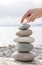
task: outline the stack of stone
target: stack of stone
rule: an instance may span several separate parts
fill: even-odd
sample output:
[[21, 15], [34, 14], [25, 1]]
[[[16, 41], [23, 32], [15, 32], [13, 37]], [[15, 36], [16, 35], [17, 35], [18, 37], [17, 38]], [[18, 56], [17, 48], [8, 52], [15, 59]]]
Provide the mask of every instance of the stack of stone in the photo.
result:
[[32, 30], [28, 28], [30, 28], [30, 25], [28, 24], [23, 24], [19, 29], [20, 31], [15, 34], [18, 36], [14, 41], [17, 42], [16, 47], [17, 51], [15, 52], [13, 57], [14, 57], [15, 60], [22, 61], [32, 61], [34, 58], [34, 54], [30, 52], [33, 48], [33, 45], [30, 43], [34, 42], [34, 38], [30, 36], [32, 34]]

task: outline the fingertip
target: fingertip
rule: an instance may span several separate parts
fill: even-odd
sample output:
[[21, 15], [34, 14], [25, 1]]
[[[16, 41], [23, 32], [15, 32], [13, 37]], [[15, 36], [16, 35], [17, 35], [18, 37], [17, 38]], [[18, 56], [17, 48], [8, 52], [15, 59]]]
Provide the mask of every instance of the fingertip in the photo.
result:
[[20, 23], [23, 23], [23, 20], [21, 20]]
[[24, 19], [23, 17], [20, 22], [23, 23]]

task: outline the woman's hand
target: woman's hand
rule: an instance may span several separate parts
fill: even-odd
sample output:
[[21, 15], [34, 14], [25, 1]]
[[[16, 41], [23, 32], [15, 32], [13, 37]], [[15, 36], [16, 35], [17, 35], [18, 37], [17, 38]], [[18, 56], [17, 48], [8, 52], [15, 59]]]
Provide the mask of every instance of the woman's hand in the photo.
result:
[[28, 19], [26, 20], [30, 22], [31, 21], [32, 22], [36, 19], [40, 17], [42, 17], [42, 8], [37, 8], [35, 9], [31, 9], [26, 12], [23, 16], [21, 20], [21, 23], [23, 23], [24, 19]]

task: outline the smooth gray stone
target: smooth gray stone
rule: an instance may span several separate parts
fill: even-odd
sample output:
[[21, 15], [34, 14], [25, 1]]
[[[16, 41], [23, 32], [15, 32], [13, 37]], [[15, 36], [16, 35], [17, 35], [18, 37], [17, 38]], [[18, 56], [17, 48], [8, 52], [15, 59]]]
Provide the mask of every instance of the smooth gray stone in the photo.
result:
[[32, 34], [32, 30], [30, 29], [26, 30], [22, 30], [16, 33], [17, 36], [30, 36]]
[[34, 42], [34, 38], [30, 37], [17, 37], [14, 41], [18, 43], [21, 42], [26, 42], [30, 43]]
[[13, 57], [15, 60], [22, 61], [30, 61], [34, 60], [35, 57], [33, 53], [21, 53], [16, 51], [13, 55]]
[[33, 49], [33, 45], [28, 43], [29, 44], [25, 43], [19, 43], [15, 45], [17, 46], [16, 47], [17, 51], [22, 52], [29, 52]]
[[26, 30], [31, 26], [28, 24], [24, 24], [18, 29], [22, 30]]

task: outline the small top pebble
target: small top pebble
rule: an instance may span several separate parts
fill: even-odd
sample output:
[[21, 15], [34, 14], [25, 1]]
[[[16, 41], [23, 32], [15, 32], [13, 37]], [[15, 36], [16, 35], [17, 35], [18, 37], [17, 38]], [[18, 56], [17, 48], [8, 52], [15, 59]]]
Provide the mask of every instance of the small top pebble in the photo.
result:
[[29, 24], [25, 23], [18, 29], [22, 30], [26, 30], [31, 26]]

